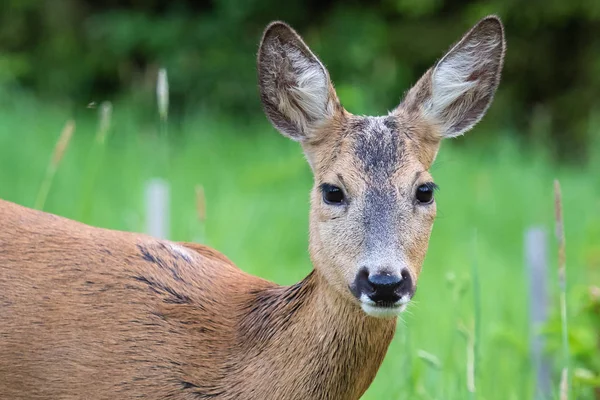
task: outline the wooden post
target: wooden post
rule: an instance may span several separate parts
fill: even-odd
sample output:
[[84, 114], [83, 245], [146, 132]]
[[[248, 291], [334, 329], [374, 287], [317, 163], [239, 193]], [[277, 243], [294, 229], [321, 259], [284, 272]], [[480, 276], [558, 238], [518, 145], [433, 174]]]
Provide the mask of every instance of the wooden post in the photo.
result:
[[147, 183], [145, 195], [146, 203], [146, 233], [154, 237], [161, 239], [167, 239], [170, 234], [169, 219], [170, 195], [170, 191], [168, 183], [161, 179], [152, 179]]
[[548, 248], [546, 231], [542, 228], [538, 227], [531, 227], [526, 231], [525, 238], [525, 254], [527, 267], [529, 276], [530, 320], [531, 335], [530, 340], [530, 346], [533, 368], [536, 374], [536, 399], [547, 399], [551, 392], [550, 365], [544, 354], [544, 346], [545, 342], [544, 338], [540, 333], [540, 328], [546, 323], [548, 314], [547, 307], [548, 294], [547, 291], [547, 283], [548, 265], [547, 252]]

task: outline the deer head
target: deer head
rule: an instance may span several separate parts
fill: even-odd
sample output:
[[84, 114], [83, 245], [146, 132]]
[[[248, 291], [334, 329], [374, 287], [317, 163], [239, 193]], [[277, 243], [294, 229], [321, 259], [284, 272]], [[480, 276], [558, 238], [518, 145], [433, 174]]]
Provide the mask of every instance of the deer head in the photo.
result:
[[434, 194], [436, 188], [429, 170], [436, 156], [442, 139], [462, 135], [480, 120], [489, 106], [499, 83], [505, 48], [503, 26], [497, 17], [491, 16], [483, 19], [468, 32], [408, 91], [403, 101], [387, 115], [374, 117], [352, 115], [341, 106], [326, 68], [292, 28], [281, 22], [273, 22], [265, 30], [258, 56], [258, 72], [262, 104], [268, 119], [284, 135], [300, 143], [315, 177], [311, 195], [309, 254], [316, 270], [333, 290], [363, 309], [369, 316], [392, 317], [399, 314], [414, 295], [436, 213]]

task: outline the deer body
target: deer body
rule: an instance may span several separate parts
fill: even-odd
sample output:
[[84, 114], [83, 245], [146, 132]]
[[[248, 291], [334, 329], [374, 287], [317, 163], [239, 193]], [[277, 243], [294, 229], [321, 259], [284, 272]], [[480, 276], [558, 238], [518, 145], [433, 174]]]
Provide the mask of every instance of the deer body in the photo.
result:
[[314, 272], [301, 282], [291, 287], [281, 287], [247, 274], [236, 268], [221, 254], [202, 246], [161, 241], [146, 236], [91, 227], [59, 217], [0, 201], [0, 349], [0, 399], [80, 399], [149, 398], [198, 399], [207, 398], [234, 399], [359, 398], [372, 380], [393, 335], [394, 321], [372, 318], [331, 295]]
[[354, 116], [342, 108], [325, 67], [290, 27], [277, 21], [266, 28], [257, 58], [261, 100], [267, 117], [282, 134], [300, 143], [315, 177], [311, 195], [309, 252], [314, 269], [301, 283], [285, 288], [242, 272], [221, 254], [204, 246], [160, 240], [142, 235], [96, 228], [0, 200], [0, 398], [13, 399], [245, 399], [359, 399], [372, 382], [393, 337], [397, 317], [413, 297], [436, 213], [430, 169], [443, 138], [459, 136], [476, 124], [488, 108], [499, 81], [505, 47], [502, 24], [496, 17], [484, 18], [409, 90], [402, 103], [385, 117]]

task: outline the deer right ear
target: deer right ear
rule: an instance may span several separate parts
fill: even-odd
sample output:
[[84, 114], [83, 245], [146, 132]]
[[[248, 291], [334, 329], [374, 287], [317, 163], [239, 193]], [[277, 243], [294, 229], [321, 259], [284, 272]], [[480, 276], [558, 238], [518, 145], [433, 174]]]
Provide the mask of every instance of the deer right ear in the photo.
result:
[[261, 99], [265, 113], [271, 122], [282, 134], [296, 141], [305, 141], [310, 140], [316, 129], [325, 122], [333, 117], [338, 103], [336, 95], [330, 81], [328, 72], [319, 60], [291, 27], [281, 22], [273, 22], [266, 28], [260, 46], [258, 57], [258, 75]]
[[438, 126], [442, 137], [453, 137], [461, 135], [473, 127], [483, 116], [491, 103], [500, 80], [505, 50], [505, 41], [502, 23], [497, 17], [491, 16], [483, 19], [464, 35], [462, 39], [426, 73], [408, 93], [401, 107], [418, 113], [431, 123]]

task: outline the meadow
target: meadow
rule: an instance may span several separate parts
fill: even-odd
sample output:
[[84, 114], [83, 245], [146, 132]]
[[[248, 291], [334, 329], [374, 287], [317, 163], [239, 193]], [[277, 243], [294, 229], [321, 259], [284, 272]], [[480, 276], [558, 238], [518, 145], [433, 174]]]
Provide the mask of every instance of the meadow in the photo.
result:
[[[598, 157], [587, 163], [571, 165], [555, 163], [543, 147], [518, 143], [514, 132], [475, 128], [467, 136], [445, 142], [431, 171], [440, 189], [437, 195], [438, 214], [415, 300], [398, 323], [397, 334], [377, 377], [364, 399], [444, 399], [519, 400], [533, 398], [534, 380], [530, 354], [529, 285], [523, 246], [525, 230], [532, 226], [545, 227], [549, 241], [549, 307], [555, 315], [559, 310], [554, 227], [553, 179], [558, 178], [562, 186], [567, 250], [568, 302], [569, 315], [575, 319], [586, 287], [600, 284], [600, 181]], [[77, 108], [75, 131], [54, 178], [43, 210], [101, 227], [131, 231], [145, 231], [144, 189], [147, 181], [160, 176], [171, 185], [170, 234], [171, 240], [203, 242], [221, 251], [244, 270], [281, 284], [295, 284], [311, 270], [307, 249], [309, 193], [313, 180], [299, 146], [279, 135], [263, 117], [252, 121], [232, 120], [203, 112], [172, 118], [161, 124], [155, 113], [140, 113], [125, 104], [114, 104], [109, 128], [101, 144], [97, 140], [98, 108]], [[2, 100], [0, 111], [0, 197], [33, 208], [56, 142], [65, 123], [75, 113], [67, 108], [27, 98]], [[557, 391], [561, 365], [560, 351], [549, 349], [553, 363], [552, 388]], [[200, 184], [205, 192], [206, 219], [199, 218], [195, 188]], [[593, 399], [591, 392], [583, 389], [573, 377], [572, 398]], [[474, 382], [469, 382], [468, 366], [474, 366]], [[483, 141], [469, 139], [479, 135], [488, 137]]]

